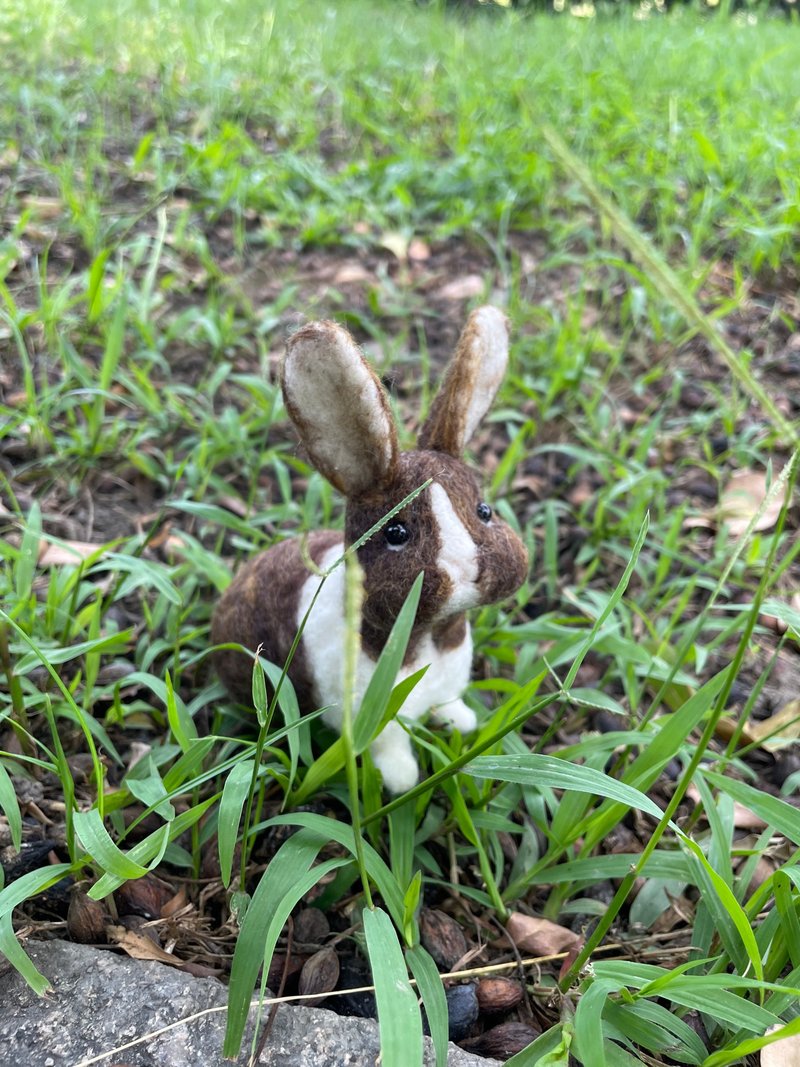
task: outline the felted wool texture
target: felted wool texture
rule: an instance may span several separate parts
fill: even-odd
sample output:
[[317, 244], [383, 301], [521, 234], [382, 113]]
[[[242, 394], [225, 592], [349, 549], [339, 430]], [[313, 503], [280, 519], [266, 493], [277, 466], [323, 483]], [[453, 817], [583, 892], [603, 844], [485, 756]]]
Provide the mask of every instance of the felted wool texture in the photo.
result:
[[[362, 633], [365, 648], [376, 658], [418, 573], [424, 572], [423, 589], [407, 655], [414, 655], [417, 641], [436, 624], [442, 623], [469, 607], [493, 602], [513, 593], [525, 579], [528, 564], [526, 548], [506, 524], [494, 516], [487, 525], [476, 514], [483, 495], [477, 475], [461, 461], [441, 452], [401, 452], [394, 481], [387, 487], [348, 501], [345, 520], [347, 543], [353, 543], [384, 517], [385, 513], [431, 477], [438, 488], [429, 487], [398, 513], [394, 520], [406, 525], [410, 537], [400, 551], [389, 551], [382, 533], [375, 534], [357, 553], [365, 575]], [[453, 520], [443, 526], [434, 511], [434, 499], [440, 501], [440, 511]], [[463, 551], [469, 571], [461, 570], [454, 556]], [[473, 558], [478, 566], [474, 579], [471, 572]], [[463, 530], [472, 546], [468, 548]]]
[[[237, 643], [254, 652], [261, 644], [263, 657], [281, 667], [285, 662], [297, 631], [296, 608], [300, 591], [310, 574], [302, 553], [300, 539], [282, 541], [255, 557], [242, 567], [223, 595], [212, 617], [211, 638], [213, 644]], [[234, 698], [245, 704], [251, 704], [252, 658], [238, 651], [222, 650], [213, 654], [214, 665], [221, 679]], [[288, 673], [295, 688], [300, 706], [310, 710], [311, 686], [302, 643], [297, 650]], [[308, 555], [316, 565], [332, 544], [342, 546], [342, 533], [327, 530], [310, 533], [306, 545]]]
[[283, 393], [288, 412], [314, 465], [336, 488], [347, 494], [358, 494], [392, 477], [398, 451], [397, 434], [385, 390], [347, 331], [332, 322], [324, 321], [305, 326], [289, 340], [283, 370]]
[[507, 321], [503, 313], [493, 307], [487, 306], [478, 309], [471, 314], [460, 338], [427, 418], [420, 432], [419, 449], [440, 451], [457, 457], [461, 455], [493, 401], [505, 374], [508, 361], [508, 336]]
[[[344, 567], [337, 567], [326, 580], [306, 623], [301, 641], [312, 682], [312, 692], [316, 706], [331, 705], [322, 716], [325, 722], [338, 731], [341, 727], [344, 678], [343, 648], [345, 628], [344, 609]], [[432, 710], [456, 702], [449, 715], [443, 713], [444, 720], [470, 730], [475, 726], [475, 715], [459, 699], [469, 681], [472, 657], [472, 645], [470, 627], [465, 623], [461, 643], [446, 649], [437, 648], [431, 633], [424, 634], [417, 643], [413, 656], [403, 664], [395, 680], [395, 684], [427, 665], [428, 670], [409, 695], [400, 711], [400, 717], [415, 721]], [[417, 780], [418, 773], [409, 737], [398, 724], [389, 724], [371, 748], [374, 762], [382, 774], [387, 788], [394, 792], [411, 787]], [[377, 661], [362, 648], [357, 663], [354, 691], [354, 709], [358, 708], [374, 671]], [[296, 620], [298, 625], [308, 610], [318, 585], [318, 579], [309, 578], [301, 589]], [[320, 560], [323, 569], [329, 568], [341, 555], [341, 546], [332, 546]]]

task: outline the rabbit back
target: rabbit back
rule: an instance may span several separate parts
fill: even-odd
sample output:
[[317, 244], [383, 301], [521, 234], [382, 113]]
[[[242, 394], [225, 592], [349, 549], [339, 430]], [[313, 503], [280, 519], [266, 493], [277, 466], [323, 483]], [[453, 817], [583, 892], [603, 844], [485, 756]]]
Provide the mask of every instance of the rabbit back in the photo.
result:
[[[311, 582], [318, 586], [319, 578], [309, 571], [299, 539], [287, 539], [260, 553], [241, 567], [223, 595], [213, 614], [211, 632], [212, 644], [238, 643], [253, 652], [260, 646], [264, 658], [280, 666], [286, 661], [298, 629], [298, 607], [303, 589]], [[222, 649], [213, 653], [214, 664], [220, 678], [235, 699], [246, 704], [251, 703], [251, 682], [252, 660], [238, 650]], [[295, 687], [301, 708], [309, 710], [314, 698], [305, 647], [301, 641], [289, 670], [289, 676]], [[310, 533], [304, 546], [307, 554], [317, 567], [332, 547], [338, 546], [337, 556], [343, 551], [343, 536], [339, 531], [323, 530]]]

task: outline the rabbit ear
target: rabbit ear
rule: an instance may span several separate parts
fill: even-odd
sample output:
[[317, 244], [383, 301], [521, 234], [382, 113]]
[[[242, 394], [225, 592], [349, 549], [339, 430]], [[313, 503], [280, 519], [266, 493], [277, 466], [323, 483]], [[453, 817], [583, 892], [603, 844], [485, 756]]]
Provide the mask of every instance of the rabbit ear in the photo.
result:
[[427, 418], [420, 432], [418, 445], [420, 449], [443, 452], [456, 457], [460, 456], [492, 403], [505, 373], [508, 360], [508, 333], [506, 316], [493, 306], [484, 306], [472, 312], [464, 329]]
[[397, 433], [385, 390], [347, 331], [333, 322], [323, 321], [308, 324], [293, 335], [288, 344], [283, 369], [282, 387], [286, 406], [314, 465], [337, 488], [350, 497], [390, 481], [396, 470], [398, 449]]

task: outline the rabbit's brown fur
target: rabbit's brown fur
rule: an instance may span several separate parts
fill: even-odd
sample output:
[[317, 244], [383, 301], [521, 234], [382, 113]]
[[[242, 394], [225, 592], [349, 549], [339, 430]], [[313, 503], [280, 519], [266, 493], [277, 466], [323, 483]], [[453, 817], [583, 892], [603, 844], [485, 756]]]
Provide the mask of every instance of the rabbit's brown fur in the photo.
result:
[[[432, 482], [357, 551], [364, 574], [364, 600], [355, 698], [361, 698], [398, 613], [418, 573], [424, 572], [423, 589], [399, 680], [428, 665], [429, 669], [407, 699], [400, 714], [414, 720], [429, 710], [440, 720], [466, 731], [475, 727], [475, 714], [459, 697], [469, 680], [472, 646], [466, 610], [510, 596], [526, 578], [528, 553], [517, 535], [482, 503], [479, 478], [459, 457], [502, 382], [508, 356], [505, 318], [494, 308], [481, 308], [471, 315], [421, 433], [419, 450], [401, 453], [385, 390], [345, 330], [329, 322], [309, 324], [291, 338], [284, 367], [283, 387], [287, 408], [314, 465], [347, 497], [344, 534], [323, 530], [309, 536], [306, 550], [317, 567], [329, 568], [342, 552], [429, 478]], [[305, 564], [299, 540], [279, 543], [244, 566], [226, 591], [212, 618], [213, 643], [236, 642], [278, 664], [285, 662], [299, 625], [320, 582]], [[289, 672], [303, 709], [331, 705], [323, 718], [337, 728], [341, 719], [341, 665], [344, 628], [342, 567], [331, 572], [312, 611]], [[392, 721], [372, 744], [373, 757], [389, 789], [396, 792], [413, 786], [418, 773], [408, 736], [399, 724]], [[251, 660], [235, 650], [216, 652], [216, 668], [232, 694], [244, 701], [249, 700]], [[400, 527], [403, 535], [396, 544], [389, 536]]]

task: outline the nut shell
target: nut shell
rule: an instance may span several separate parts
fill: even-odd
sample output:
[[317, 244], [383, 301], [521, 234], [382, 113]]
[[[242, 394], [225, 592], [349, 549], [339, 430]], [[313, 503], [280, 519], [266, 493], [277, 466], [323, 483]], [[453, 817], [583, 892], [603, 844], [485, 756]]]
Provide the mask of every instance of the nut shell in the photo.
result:
[[69, 934], [74, 941], [85, 944], [105, 941], [105, 928], [107, 916], [104, 906], [98, 901], [92, 900], [82, 889], [75, 889], [72, 894], [69, 905], [67, 919], [67, 926]]
[[452, 969], [468, 950], [467, 940], [462, 929], [455, 919], [441, 910], [432, 908], [422, 908], [419, 919], [421, 944], [430, 954], [438, 966], [446, 970]]
[[337, 954], [332, 947], [324, 947], [308, 958], [303, 966], [299, 979], [298, 992], [303, 995], [313, 995], [326, 994], [335, 989], [339, 979], [340, 966]]
[[539, 1036], [541, 1031], [527, 1023], [521, 1022], [507, 1022], [498, 1025], [485, 1032], [477, 1039], [469, 1045], [471, 1051], [477, 1052], [481, 1055], [502, 1060], [506, 1060], [520, 1052]]
[[505, 977], [485, 977], [478, 982], [476, 990], [479, 1008], [482, 1013], [489, 1014], [499, 1014], [509, 1011], [518, 1005], [522, 1000], [524, 993], [523, 987], [519, 981]]

